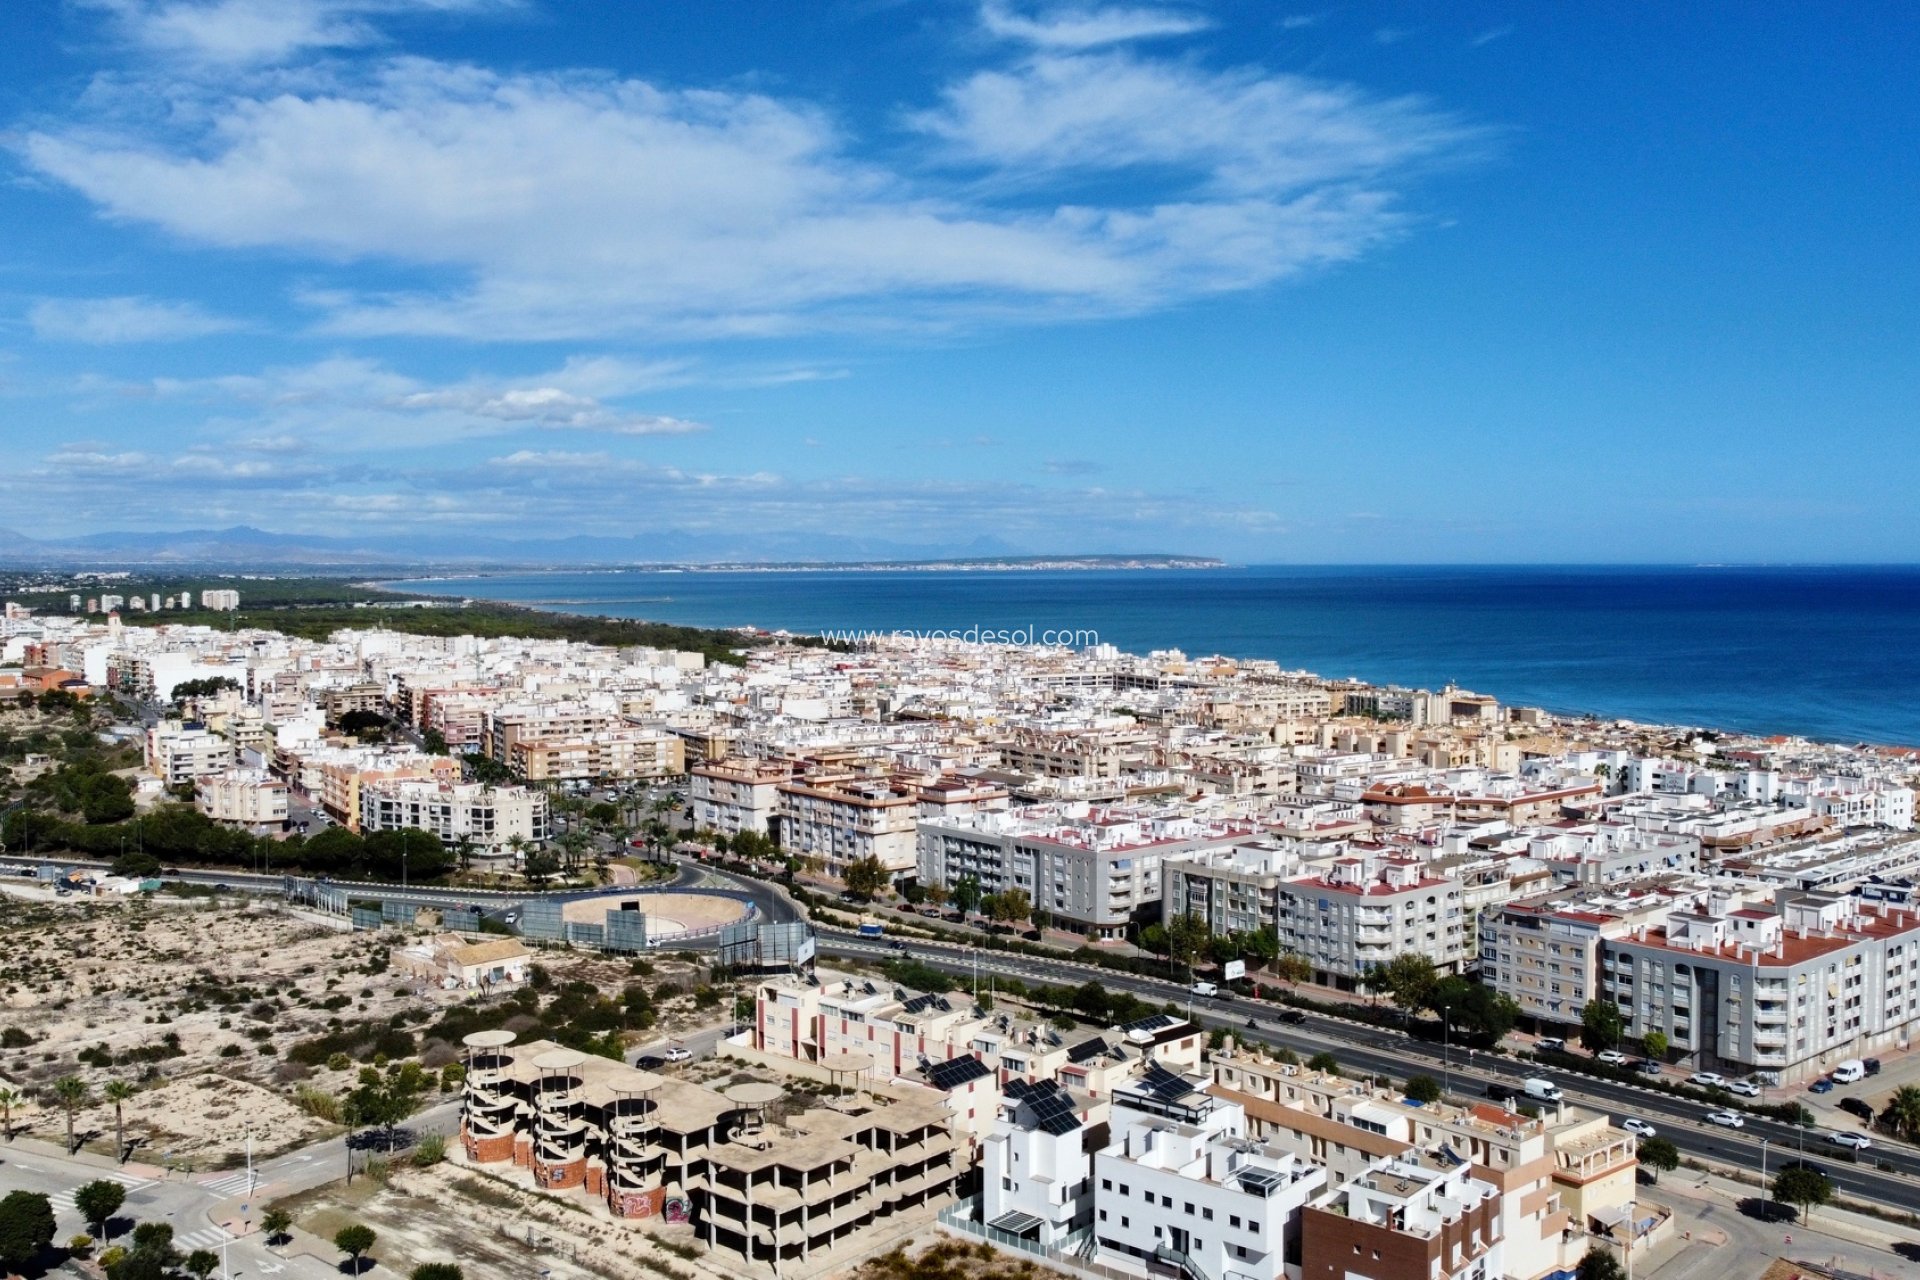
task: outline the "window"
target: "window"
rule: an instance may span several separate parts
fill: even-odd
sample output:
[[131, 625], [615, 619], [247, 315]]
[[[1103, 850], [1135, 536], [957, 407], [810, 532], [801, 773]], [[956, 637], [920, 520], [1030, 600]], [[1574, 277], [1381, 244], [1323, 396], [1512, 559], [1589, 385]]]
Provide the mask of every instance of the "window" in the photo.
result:
[[1195, 1212], [1195, 1206], [1190, 1202], [1184, 1203], [1184, 1213], [1188, 1216], [1192, 1216]]
[[1113, 1185], [1111, 1179], [1102, 1179], [1102, 1190], [1109, 1191], [1113, 1190]]
[[1210, 1208], [1203, 1208], [1202, 1213], [1203, 1220], [1211, 1222], [1214, 1218], [1214, 1211]]
[[1237, 1229], [1241, 1227], [1241, 1219], [1236, 1215], [1229, 1217], [1229, 1223], [1232, 1228]]
[[1107, 1221], [1108, 1217], [1107, 1209], [1100, 1209], [1098, 1215], [1100, 1221]]

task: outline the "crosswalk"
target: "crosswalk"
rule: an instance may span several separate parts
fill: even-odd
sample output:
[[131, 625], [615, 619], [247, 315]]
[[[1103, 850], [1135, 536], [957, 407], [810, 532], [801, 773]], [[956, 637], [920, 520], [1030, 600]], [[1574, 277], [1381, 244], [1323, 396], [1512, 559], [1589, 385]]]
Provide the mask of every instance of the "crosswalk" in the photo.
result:
[[204, 1189], [218, 1197], [223, 1198], [243, 1194], [257, 1187], [259, 1182], [258, 1174], [249, 1174], [245, 1169], [231, 1173], [207, 1179], [198, 1184]]
[[[102, 1170], [96, 1180], [107, 1180], [119, 1183], [130, 1193], [153, 1184], [154, 1180], [116, 1171]], [[49, 1195], [50, 1204], [56, 1213], [79, 1213], [73, 1200], [78, 1187], [74, 1186]]]
[[217, 1249], [223, 1244], [235, 1238], [229, 1233], [216, 1226], [205, 1229], [182, 1233], [177, 1231], [172, 1240], [176, 1248], [188, 1251], [199, 1249]]

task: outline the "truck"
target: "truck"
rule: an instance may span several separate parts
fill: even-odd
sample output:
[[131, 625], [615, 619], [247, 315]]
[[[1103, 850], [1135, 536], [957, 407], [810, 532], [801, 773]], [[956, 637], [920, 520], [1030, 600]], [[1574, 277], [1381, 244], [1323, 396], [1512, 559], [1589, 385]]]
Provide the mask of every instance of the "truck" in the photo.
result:
[[1527, 1098], [1556, 1104], [1562, 1102], [1562, 1093], [1558, 1086], [1548, 1079], [1535, 1077], [1522, 1080], [1522, 1091]]
[[858, 935], [863, 938], [879, 938], [885, 935], [884, 924], [880, 921], [869, 918], [861, 921], [858, 927]]

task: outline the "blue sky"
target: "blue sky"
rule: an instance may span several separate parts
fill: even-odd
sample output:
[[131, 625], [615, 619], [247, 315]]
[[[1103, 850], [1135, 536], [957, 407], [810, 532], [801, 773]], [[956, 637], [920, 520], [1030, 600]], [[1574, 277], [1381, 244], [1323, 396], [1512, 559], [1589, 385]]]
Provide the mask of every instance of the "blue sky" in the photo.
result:
[[981, 537], [1030, 551], [1177, 550], [1254, 561], [1920, 561], [1920, 372], [1914, 20], [1902, 6], [1804, 6], [1753, 19], [1747, 6], [911, 3], [646, 4], [548, 0], [42, 0], [11, 7], [0, 59], [0, 310], [0, 525], [36, 536], [248, 523], [288, 532], [540, 537], [666, 529], [959, 545]]

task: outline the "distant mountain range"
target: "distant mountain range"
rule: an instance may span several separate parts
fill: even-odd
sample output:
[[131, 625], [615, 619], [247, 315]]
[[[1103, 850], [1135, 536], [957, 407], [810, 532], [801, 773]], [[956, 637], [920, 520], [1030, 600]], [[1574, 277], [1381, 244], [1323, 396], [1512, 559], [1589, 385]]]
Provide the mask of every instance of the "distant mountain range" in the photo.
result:
[[[444, 534], [352, 537], [273, 533], [246, 525], [223, 529], [158, 532], [105, 532], [64, 539], [42, 540], [0, 527], [0, 564], [65, 566], [140, 565], [268, 567], [594, 566], [648, 564], [778, 564], [1023, 559], [1035, 554], [986, 535], [965, 543], [910, 544], [856, 537], [738, 533], [691, 533], [674, 529], [616, 537], [582, 536], [541, 540], [515, 540]], [[1191, 557], [1125, 556], [1129, 561], [1187, 559]], [[1071, 555], [1076, 560], [1123, 558]]]

